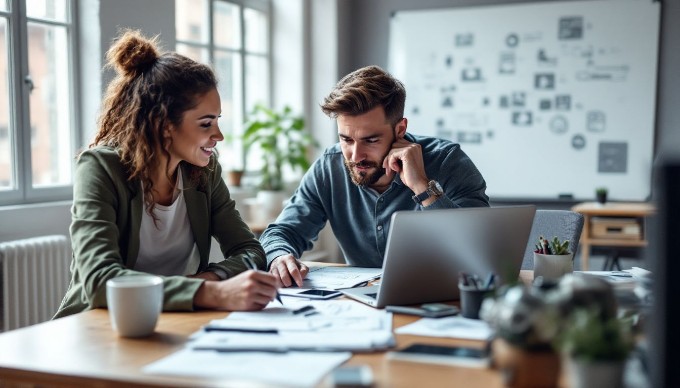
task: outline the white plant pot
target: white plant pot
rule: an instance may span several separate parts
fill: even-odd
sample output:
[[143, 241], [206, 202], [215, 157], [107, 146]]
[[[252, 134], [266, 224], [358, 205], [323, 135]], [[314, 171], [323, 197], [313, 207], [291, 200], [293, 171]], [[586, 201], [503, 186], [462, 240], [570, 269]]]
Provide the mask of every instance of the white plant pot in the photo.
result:
[[569, 383], [569, 387], [574, 388], [618, 388], [623, 386], [623, 374], [625, 361], [589, 361], [569, 358], [567, 363]]
[[262, 190], [257, 193], [257, 202], [259, 206], [258, 213], [258, 218], [262, 221], [271, 222], [275, 220], [281, 212], [284, 204], [288, 199], [287, 193], [283, 191], [274, 191]]
[[573, 253], [561, 255], [551, 255], [536, 253], [534, 253], [534, 278], [541, 276], [545, 279], [552, 280], [556, 280], [560, 278], [564, 275], [573, 272]]

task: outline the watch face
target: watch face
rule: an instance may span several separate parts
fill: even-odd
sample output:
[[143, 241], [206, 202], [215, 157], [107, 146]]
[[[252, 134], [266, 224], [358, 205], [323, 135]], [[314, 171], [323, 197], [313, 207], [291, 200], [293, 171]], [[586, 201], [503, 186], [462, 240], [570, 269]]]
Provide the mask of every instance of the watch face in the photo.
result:
[[443, 190], [440, 184], [436, 181], [433, 180], [429, 182], [429, 190], [431, 190], [433, 196], [438, 196], [436, 197], [443, 195]]

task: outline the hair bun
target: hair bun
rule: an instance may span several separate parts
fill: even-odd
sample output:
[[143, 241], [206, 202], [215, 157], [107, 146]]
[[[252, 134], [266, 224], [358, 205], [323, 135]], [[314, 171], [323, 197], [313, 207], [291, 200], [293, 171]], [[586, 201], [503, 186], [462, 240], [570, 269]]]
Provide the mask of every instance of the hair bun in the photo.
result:
[[143, 72], [154, 64], [159, 59], [159, 52], [157, 48], [157, 37], [149, 39], [143, 36], [139, 30], [125, 30], [105, 54], [109, 65], [113, 67], [120, 73], [124, 75], [134, 75]]

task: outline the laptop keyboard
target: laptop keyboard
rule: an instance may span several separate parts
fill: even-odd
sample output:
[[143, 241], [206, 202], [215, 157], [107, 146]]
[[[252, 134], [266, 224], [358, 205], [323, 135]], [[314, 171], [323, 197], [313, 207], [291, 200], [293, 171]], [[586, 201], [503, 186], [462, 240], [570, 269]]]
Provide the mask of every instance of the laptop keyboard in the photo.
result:
[[374, 299], [377, 298], [377, 293], [366, 293], [368, 294], [364, 294], [367, 296]]

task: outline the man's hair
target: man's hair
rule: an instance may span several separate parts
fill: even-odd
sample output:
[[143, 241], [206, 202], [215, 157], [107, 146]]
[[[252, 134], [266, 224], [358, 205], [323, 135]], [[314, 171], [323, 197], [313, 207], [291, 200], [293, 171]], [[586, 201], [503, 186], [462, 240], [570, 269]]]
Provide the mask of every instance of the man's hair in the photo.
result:
[[406, 94], [404, 85], [390, 74], [377, 66], [368, 66], [359, 69], [347, 75], [339, 81], [321, 106], [322, 111], [331, 118], [336, 118], [340, 115], [356, 116], [367, 112], [379, 106], [383, 107], [387, 121], [394, 127], [403, 117]]

